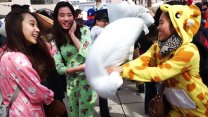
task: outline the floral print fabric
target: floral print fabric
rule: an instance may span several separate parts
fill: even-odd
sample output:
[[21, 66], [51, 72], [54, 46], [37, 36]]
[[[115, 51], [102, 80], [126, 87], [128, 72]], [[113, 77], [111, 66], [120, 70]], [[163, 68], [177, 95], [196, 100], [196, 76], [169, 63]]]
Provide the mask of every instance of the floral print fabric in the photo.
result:
[[54, 93], [50, 90], [44, 86], [40, 84], [40, 78], [36, 71], [32, 68], [32, 65], [27, 57], [23, 54], [19, 52], [11, 52], [7, 51], [9, 52], [4, 52], [4, 54], [1, 59], [0, 64], [0, 88], [3, 98], [3, 103], [8, 106], [10, 100], [14, 93], [18, 85], [20, 88], [20, 92], [17, 97], [12, 104], [10, 108], [9, 113], [10, 117], [45, 117], [45, 114], [42, 106], [44, 102], [46, 105], [50, 104], [53, 100]]

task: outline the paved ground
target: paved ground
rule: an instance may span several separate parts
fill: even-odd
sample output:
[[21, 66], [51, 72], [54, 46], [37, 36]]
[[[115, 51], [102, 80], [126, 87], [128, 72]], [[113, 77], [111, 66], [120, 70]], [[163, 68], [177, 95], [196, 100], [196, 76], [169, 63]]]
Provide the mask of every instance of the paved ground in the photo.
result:
[[[137, 89], [135, 83], [127, 80], [125, 80], [123, 85], [119, 91], [118, 90], [118, 94], [113, 97], [109, 99], [108, 98], [109, 109], [112, 117], [148, 117], [148, 116], [144, 114], [144, 94], [136, 95]], [[95, 109], [94, 117], [100, 117], [99, 110], [99, 104], [97, 99], [96, 105], [94, 109]]]

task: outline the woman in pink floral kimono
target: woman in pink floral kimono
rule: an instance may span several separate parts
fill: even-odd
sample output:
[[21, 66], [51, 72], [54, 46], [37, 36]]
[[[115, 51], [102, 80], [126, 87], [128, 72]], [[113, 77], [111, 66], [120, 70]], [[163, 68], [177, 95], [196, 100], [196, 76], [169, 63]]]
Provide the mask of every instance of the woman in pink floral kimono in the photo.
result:
[[37, 22], [36, 15], [25, 10], [17, 9], [19, 10], [12, 11], [8, 14], [5, 20], [6, 24], [5, 25], [7, 35], [7, 39], [5, 45], [2, 49], [2, 51], [0, 54], [0, 90], [2, 94], [3, 100], [3, 104], [8, 105], [11, 98], [14, 94], [18, 86], [20, 91], [15, 99], [9, 108], [9, 117], [46, 117], [43, 109], [43, 103], [50, 104], [53, 100], [54, 93], [50, 90], [44, 86], [39, 83], [44, 80], [47, 76], [47, 74], [50, 70], [50, 68], [54, 68], [54, 62], [52, 57], [51, 57], [46, 45], [42, 38], [43, 37], [42, 32], [42, 25]]

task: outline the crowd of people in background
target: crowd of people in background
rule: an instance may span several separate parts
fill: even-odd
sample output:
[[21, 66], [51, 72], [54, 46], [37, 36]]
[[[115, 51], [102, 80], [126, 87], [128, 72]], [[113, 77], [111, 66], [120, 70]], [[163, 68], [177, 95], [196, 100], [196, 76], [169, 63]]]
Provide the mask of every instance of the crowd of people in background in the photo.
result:
[[[9, 105], [11, 97], [16, 92], [16, 88], [21, 90], [9, 109], [9, 116], [14, 117], [18, 116], [25, 117], [43, 117], [48, 116], [46, 110], [48, 106], [58, 100], [63, 104], [63, 100], [66, 94], [69, 107], [68, 114], [66, 109], [59, 117], [92, 117], [94, 112], [94, 108], [97, 98], [99, 99], [100, 113], [101, 117], [110, 117], [110, 112], [108, 108], [108, 100], [98, 96], [95, 91], [91, 88], [87, 80], [84, 72], [85, 66], [85, 59], [91, 47], [107, 25], [111, 24], [108, 7], [99, 0], [94, 7], [87, 10], [87, 20], [83, 20], [83, 9], [76, 9], [68, 2], [61, 1], [56, 4], [52, 14], [43, 11], [31, 12], [28, 5], [13, 5], [10, 12], [6, 15], [5, 20], [0, 22], [1, 27], [0, 32], [0, 89], [3, 100], [3, 104]], [[198, 8], [194, 8], [186, 12], [200, 12], [197, 17], [201, 17], [200, 22], [197, 22], [198, 18], [194, 19], [199, 28], [184, 32], [183, 29], [175, 28], [179, 25], [173, 21], [173, 17], [168, 8], [175, 5], [180, 5], [185, 8], [186, 2], [171, 1], [166, 3], [170, 5], [159, 7], [156, 12], [151, 14], [155, 21], [153, 25], [149, 26], [149, 34], [142, 33], [136, 42], [134, 48], [133, 60], [118, 67], [113, 66], [106, 68], [109, 73], [113, 71], [121, 72], [121, 75], [129, 80], [134, 80], [139, 92], [134, 93], [145, 93], [145, 101], [144, 110], [148, 116], [148, 103], [157, 94], [157, 84], [164, 81], [168, 88], [175, 87], [178, 89], [183, 89], [192, 100], [196, 107], [191, 109], [185, 109], [176, 105], [172, 104], [172, 109], [169, 114], [171, 117], [182, 116], [197, 116], [204, 117], [208, 116], [207, 112], [208, 72], [208, 2], [202, 2], [194, 3]], [[39, 14], [46, 16], [53, 22], [50, 27], [46, 27]], [[171, 50], [165, 51], [160, 50], [164, 45], [168, 46], [172, 44]], [[187, 60], [182, 58], [189, 55], [191, 59], [194, 55], [194, 59]], [[171, 73], [164, 68], [173, 68]], [[159, 77], [155, 71], [160, 72]], [[196, 91], [191, 92], [193, 87]], [[147, 66], [145, 60], [149, 62]], [[186, 61], [179, 63], [177, 61]], [[130, 69], [136, 67], [139, 69]], [[187, 15], [191, 14], [183, 12]], [[188, 85], [185, 81], [189, 81]], [[197, 91], [201, 91], [199, 95]]]

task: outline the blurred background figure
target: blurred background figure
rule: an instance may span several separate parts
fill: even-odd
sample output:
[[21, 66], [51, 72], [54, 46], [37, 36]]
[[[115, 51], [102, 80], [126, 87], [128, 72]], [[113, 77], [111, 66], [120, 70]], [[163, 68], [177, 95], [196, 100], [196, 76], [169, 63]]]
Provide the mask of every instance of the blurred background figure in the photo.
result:
[[[92, 41], [93, 43], [100, 34], [101, 34], [105, 27], [106, 26], [108, 25], [109, 20], [107, 15], [106, 12], [101, 11], [103, 10], [98, 10], [97, 12], [96, 10], [95, 19], [94, 17], [95, 23], [96, 24], [92, 27], [91, 31], [91, 35]], [[99, 97], [99, 103], [100, 113], [101, 117], [110, 117], [110, 114], [108, 106], [108, 99], [105, 99], [101, 97]]]
[[105, 11], [104, 13], [102, 10], [98, 10], [100, 11], [96, 11], [95, 17], [94, 21], [95, 19], [95, 25], [92, 27], [91, 32], [91, 36], [93, 43], [95, 41], [97, 37], [104, 29], [104, 27], [108, 25], [109, 21], [108, 17]]
[[51, 10], [46, 8], [42, 8], [37, 10], [36, 9], [36, 13], [39, 13], [51, 19], [53, 19], [53, 10]]
[[95, 14], [96, 11], [93, 9], [95, 8], [90, 8], [89, 10], [88, 8], [87, 15], [87, 20], [83, 23], [86, 25], [91, 29], [94, 25], [95, 20], [94, 22]]
[[79, 9], [76, 9], [75, 12], [75, 19], [80, 18], [84, 19], [83, 18], [83, 10]]

